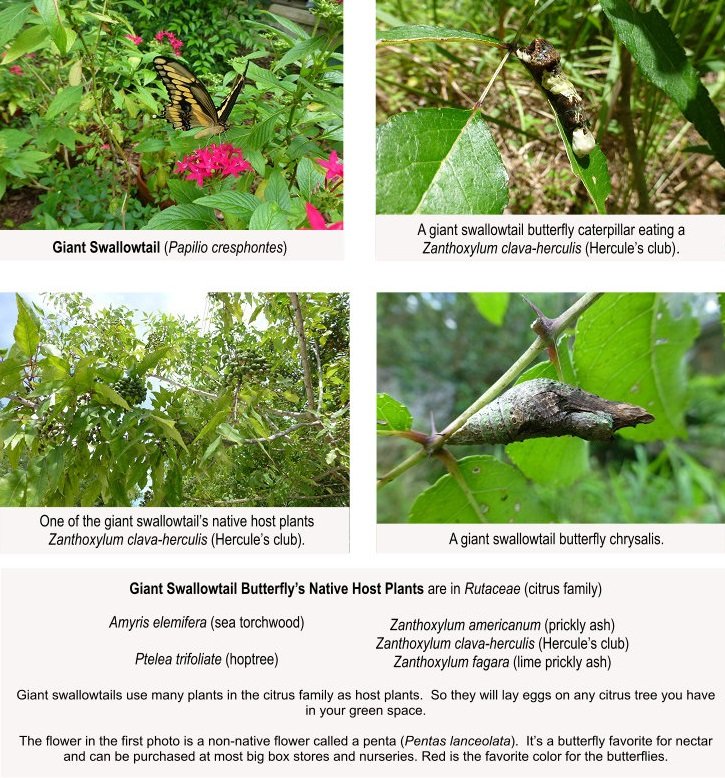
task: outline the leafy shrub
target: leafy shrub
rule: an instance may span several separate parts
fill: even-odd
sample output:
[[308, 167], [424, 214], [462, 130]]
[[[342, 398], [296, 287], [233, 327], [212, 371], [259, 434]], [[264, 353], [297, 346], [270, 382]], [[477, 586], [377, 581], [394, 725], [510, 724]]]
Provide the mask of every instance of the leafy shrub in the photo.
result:
[[[192, 3], [156, 4], [134, 0], [109, 8], [87, 0], [61, 8], [60, 12], [36, 13], [34, 3], [18, 2], [0, 13], [0, 45], [6, 45], [0, 76], [0, 93], [7, 95], [6, 115], [12, 125], [0, 138], [7, 155], [0, 165], [0, 217], [5, 188], [25, 189], [40, 201], [29, 227], [77, 229], [95, 225], [111, 228], [180, 228], [287, 229], [312, 226], [310, 214], [319, 214], [317, 228], [342, 221], [342, 179], [330, 180], [323, 163], [342, 151], [342, 82], [341, 27], [332, 25], [310, 33], [284, 19], [275, 19], [254, 4]], [[168, 97], [151, 64], [159, 53], [184, 58], [219, 104], [234, 78], [246, 70], [245, 86], [230, 119], [232, 127], [219, 138], [206, 139], [174, 129], [160, 118]], [[219, 145], [235, 147], [252, 166], [246, 176], [225, 169], [213, 175], [188, 181], [183, 159]], [[89, 165], [103, 181], [89, 207], [80, 206], [94, 178], [76, 170]], [[62, 194], [60, 199], [42, 192]]]
[[[14, 341], [2, 350], [0, 381], [0, 505], [219, 505], [347, 505], [349, 501], [349, 430], [348, 425], [349, 373], [346, 296], [333, 294], [210, 294], [206, 323], [169, 313], [140, 313], [125, 306], [96, 307], [91, 299], [77, 293], [48, 295], [43, 308], [18, 296]], [[332, 316], [340, 338], [333, 347], [323, 343]]]

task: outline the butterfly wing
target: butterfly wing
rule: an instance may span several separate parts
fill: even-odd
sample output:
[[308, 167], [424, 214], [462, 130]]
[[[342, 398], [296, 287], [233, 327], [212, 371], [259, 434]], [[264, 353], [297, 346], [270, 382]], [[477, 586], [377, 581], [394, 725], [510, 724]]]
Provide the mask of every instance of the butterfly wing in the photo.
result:
[[[198, 127], [204, 128], [202, 135], [217, 134], [225, 129], [224, 119], [222, 120], [207, 89], [186, 66], [174, 59], [158, 55], [152, 62], [166, 89], [169, 97], [169, 104], [165, 105], [164, 117], [177, 129], [187, 130]], [[231, 112], [233, 104], [228, 107]]]
[[219, 108], [219, 118], [222, 124], [226, 124], [233, 108], [244, 85], [247, 69], [249, 65], [248, 61], [243, 74], [237, 76], [233, 83], [229, 93]]

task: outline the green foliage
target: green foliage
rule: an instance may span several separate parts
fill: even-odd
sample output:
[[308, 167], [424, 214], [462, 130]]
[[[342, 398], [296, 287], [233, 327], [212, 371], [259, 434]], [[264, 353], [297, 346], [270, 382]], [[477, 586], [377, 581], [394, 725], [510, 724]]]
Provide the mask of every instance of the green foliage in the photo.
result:
[[417, 497], [411, 509], [409, 520], [415, 523], [461, 523], [483, 521], [494, 523], [527, 522], [537, 522], [546, 521], [550, 518], [528, 487], [525, 479], [516, 469], [489, 456], [472, 456], [463, 458], [458, 462], [457, 473], [444, 476]]
[[[56, 8], [53, 3], [17, 3], [2, 11], [5, 52], [0, 74], [0, 112], [10, 128], [0, 132], [0, 218], [6, 188], [20, 190], [20, 195], [37, 203], [27, 227], [34, 229], [136, 229], [141, 227], [180, 229], [292, 229], [309, 226], [305, 206], [310, 202], [330, 224], [342, 220], [342, 178], [328, 179], [318, 161], [342, 152], [342, 79], [341, 26], [330, 19], [325, 27], [309, 33], [296, 25], [272, 26], [273, 19], [257, 3], [191, 2], [152, 3], [147, 0], [131, 0], [111, 5], [82, 0]], [[231, 129], [221, 136], [206, 138], [172, 128], [161, 116], [168, 97], [151, 64], [155, 54], [173, 54], [168, 39], [155, 37], [165, 31], [183, 42], [180, 55], [220, 104], [235, 77], [249, 65], [244, 88], [230, 119]], [[178, 163], [212, 144], [230, 144], [253, 166], [243, 175], [219, 163], [214, 173], [190, 180]]]
[[[561, 333], [556, 347], [563, 379], [608, 399], [640, 405], [655, 416], [655, 422], [618, 432], [611, 441], [591, 443], [572, 437], [544, 438], [495, 446], [457, 461], [451, 458], [462, 450], [452, 445], [436, 464], [428, 457], [401, 478], [386, 485], [379, 493], [379, 521], [527, 521], [593, 522], [604, 521], [723, 521], [725, 517], [725, 465], [721, 444], [725, 431], [725, 383], [723, 379], [723, 341], [719, 307], [715, 295], [605, 294], [579, 316], [574, 333]], [[404, 420], [379, 426], [379, 469], [381, 476], [397, 467], [410, 452], [411, 443], [390, 438], [393, 430], [427, 429], [429, 411], [435, 410], [439, 429], [466, 409], [531, 343], [531, 309], [515, 297], [508, 302], [502, 324], [492, 326], [483, 312], [495, 311], [502, 302], [496, 294], [489, 303], [483, 293], [474, 295], [383, 295], [379, 307], [379, 364], [380, 388], [409, 399], [407, 406], [387, 394], [380, 395], [378, 417]], [[713, 350], [697, 340], [701, 327], [710, 334], [715, 326], [718, 373], [711, 377], [698, 373], [699, 349]], [[501, 478], [515, 490], [514, 504], [522, 506], [522, 515], [512, 515], [509, 505], [484, 496], [487, 490], [497, 489]], [[552, 317], [570, 302], [561, 296], [535, 295], [535, 302]], [[518, 380], [558, 376], [553, 364], [547, 360], [530, 367]], [[406, 348], [399, 346], [398, 334], [405, 336]], [[404, 436], [417, 440], [415, 431]], [[441, 476], [441, 464], [450, 472]]]
[[720, 164], [725, 168], [725, 130], [715, 107], [696, 70], [687, 58], [687, 54], [673, 33], [665, 19], [655, 7], [643, 14], [622, 0], [603, 0], [602, 7], [617, 35], [638, 65], [644, 76], [667, 95], [709, 144], [713, 154]]
[[401, 403], [386, 394], [379, 394], [377, 400], [377, 426], [379, 434], [384, 434], [388, 432], [405, 431], [411, 428], [413, 420], [409, 410]]
[[510, 299], [510, 293], [471, 293], [471, 298], [474, 304], [481, 315], [490, 322], [495, 325], [500, 326], [503, 322]]
[[450, 109], [437, 110], [433, 109], [406, 113], [396, 116], [379, 128], [377, 142], [377, 213], [401, 214], [416, 213], [428, 214], [502, 213], [506, 205], [508, 177], [497, 148], [485, 123], [481, 118], [466, 111]]
[[[651, 293], [635, 294], [608, 294], [581, 316], [577, 324], [573, 355], [577, 378], [588, 391], [646, 407], [656, 418], [652, 424], [621, 432], [623, 436], [640, 441], [669, 439], [685, 434], [684, 413], [686, 405], [687, 379], [684, 359], [699, 332], [699, 326], [686, 305], [678, 316], [673, 315], [662, 295]], [[612, 369], [613, 362], [619, 369]]]
[[[723, 162], [722, 86], [721, 57], [725, 36], [719, 5], [710, 1], [691, 8], [682, 0], [642, 13], [625, 1], [609, 0], [600, 8], [568, 2], [536, 5], [528, 0], [499, 7], [471, 2], [421, 4], [408, 0], [379, 0], [376, 7], [379, 22], [378, 45], [379, 142], [385, 141], [389, 125], [405, 116], [411, 128], [416, 114], [428, 111], [427, 133], [437, 133], [433, 120], [453, 109], [476, 113], [485, 120], [503, 160], [493, 163], [493, 170], [503, 163], [509, 175], [508, 211], [513, 213], [608, 212], [719, 213], [723, 185], [712, 158]], [[507, 45], [544, 37], [562, 53], [562, 70], [588, 104], [598, 146], [587, 156], [577, 157], [551, 103], [546, 113], [537, 80], [511, 56], [502, 64]], [[476, 167], [475, 157], [460, 157], [454, 171], [469, 179], [478, 173], [482, 189], [489, 174], [488, 164]], [[452, 205], [441, 213], [494, 213], [473, 202]], [[392, 143], [379, 150], [379, 166], [385, 171], [395, 164]], [[381, 212], [389, 213], [387, 202], [396, 203], [388, 191]]]
[[[7, 505], [202, 505], [348, 505], [349, 427], [348, 303], [345, 295], [323, 294], [298, 295], [309, 349], [310, 376], [304, 370], [289, 295], [211, 294], [205, 323], [166, 313], [140, 313], [124, 306], [97, 307], [83, 294], [49, 294], [42, 310], [18, 295], [13, 343], [3, 350], [0, 365], [0, 504]], [[305, 381], [316, 387], [314, 408], [306, 400]]]

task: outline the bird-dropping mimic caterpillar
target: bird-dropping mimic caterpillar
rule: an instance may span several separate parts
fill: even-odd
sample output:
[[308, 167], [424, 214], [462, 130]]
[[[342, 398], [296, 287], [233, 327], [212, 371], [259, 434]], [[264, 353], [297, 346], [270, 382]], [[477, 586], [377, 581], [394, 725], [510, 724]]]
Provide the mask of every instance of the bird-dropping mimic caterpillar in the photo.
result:
[[589, 128], [588, 116], [584, 108], [583, 100], [572, 83], [562, 72], [560, 54], [549, 42], [541, 38], [536, 38], [524, 49], [511, 44], [511, 51], [524, 65], [545, 92], [566, 130], [570, 134], [572, 149], [577, 157], [585, 157], [594, 149], [596, 142]]

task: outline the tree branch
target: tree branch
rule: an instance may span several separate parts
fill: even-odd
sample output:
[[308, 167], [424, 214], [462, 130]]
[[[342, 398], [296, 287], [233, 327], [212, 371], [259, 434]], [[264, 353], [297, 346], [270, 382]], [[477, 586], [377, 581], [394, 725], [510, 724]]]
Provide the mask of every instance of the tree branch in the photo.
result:
[[168, 377], [153, 373], [146, 373], [147, 377], [152, 378], [167, 383], [176, 388], [183, 389], [208, 399], [216, 400], [220, 398], [216, 394], [195, 388]]
[[310, 411], [314, 412], [315, 406], [311, 372], [307, 349], [307, 345], [304, 328], [304, 324], [300, 302], [297, 293], [288, 293], [293, 310], [295, 328], [298, 340], [306, 394], [308, 407]]
[[15, 402], [28, 408], [34, 410], [36, 410], [38, 406], [38, 403], [34, 403], [26, 398], [16, 394], [11, 396], [8, 398], [11, 402]]
[[323, 396], [324, 390], [322, 376], [322, 370], [321, 361], [317, 344], [314, 340], [312, 343], [313, 350], [315, 355], [318, 372], [318, 391], [317, 414], [320, 417], [322, 410]]
[[257, 443], [259, 444], [269, 442], [288, 435], [292, 432], [303, 427], [316, 426], [322, 426], [320, 421], [316, 420], [314, 421], [304, 422], [300, 422], [289, 427], [279, 432], [263, 438], [247, 438], [242, 441], [244, 443]]

